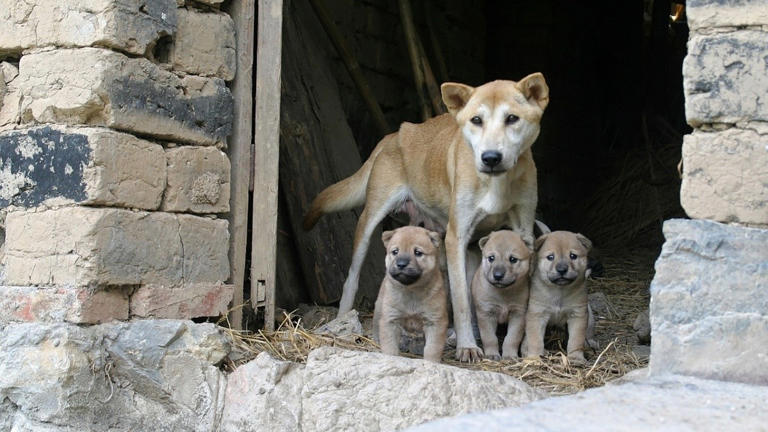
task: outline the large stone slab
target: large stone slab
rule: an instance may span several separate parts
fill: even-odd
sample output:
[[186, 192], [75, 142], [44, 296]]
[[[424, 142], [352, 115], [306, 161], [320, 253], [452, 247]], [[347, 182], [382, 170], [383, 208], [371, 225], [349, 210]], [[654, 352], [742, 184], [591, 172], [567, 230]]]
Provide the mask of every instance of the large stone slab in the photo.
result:
[[205, 213], [221, 213], [229, 211], [230, 184], [230, 162], [226, 154], [214, 147], [183, 146], [167, 150], [165, 154], [168, 172], [167, 188], [165, 192], [162, 207], [163, 211]]
[[275, 360], [263, 353], [252, 362], [238, 368], [230, 377], [222, 423], [222, 431], [265, 430], [304, 431], [393, 431], [441, 417], [498, 408], [521, 405], [544, 397], [543, 393], [531, 388], [520, 380], [497, 373], [473, 371], [414, 359], [325, 347], [311, 352], [305, 366]]
[[695, 35], [688, 41], [688, 53], [683, 63], [684, 91], [686, 98], [686, 115], [688, 123], [694, 127], [711, 123], [736, 123], [752, 121], [768, 121], [768, 100], [765, 96], [768, 92], [768, 62], [763, 60], [768, 54], [768, 32], [752, 30], [745, 30], [726, 33], [718, 33], [710, 35]]
[[703, 220], [670, 220], [664, 223], [665, 241], [660, 258], [656, 261], [656, 272], [651, 288], [650, 320], [652, 333], [650, 368], [650, 374], [678, 373], [713, 379], [762, 384], [768, 384], [768, 346], [765, 342], [768, 338], [768, 259], [768, 230], [731, 226]]
[[207, 284], [188, 284], [178, 287], [171, 287], [159, 285], [144, 285], [136, 289], [130, 298], [130, 313], [132, 317], [149, 318], [164, 318], [187, 319], [202, 317], [215, 317], [225, 315], [233, 298], [234, 286], [220, 283], [209, 283]]
[[179, 70], [196, 75], [222, 78], [228, 81], [234, 78], [236, 70], [236, 58], [234, 22], [230, 16], [224, 13], [206, 13], [191, 8], [178, 10], [178, 29], [175, 37], [169, 48], [169, 56], [168, 61], [175, 70]]
[[737, 222], [755, 224], [768, 224], [768, 135], [762, 135], [752, 130], [732, 128], [719, 132], [705, 132], [697, 131], [684, 137], [683, 158], [684, 173], [681, 190], [681, 203], [689, 217], [715, 220], [723, 222]]
[[69, 207], [54, 210], [9, 212], [6, 218], [6, 236], [5, 251], [6, 283], [10, 285], [68, 285], [93, 288], [108, 285], [160, 284], [179, 287], [185, 283], [210, 283], [223, 281], [229, 278], [227, 221], [165, 213], [137, 212], [119, 209], [101, 208]]
[[484, 432], [519, 431], [568, 431], [572, 432], [603, 431], [716, 431], [721, 430], [760, 431], [765, 430], [764, 402], [768, 396], [768, 387], [710, 381], [683, 376], [667, 376], [592, 389], [575, 395], [551, 398], [519, 407], [440, 420], [406, 430], [414, 432], [440, 432], [480, 430]]
[[223, 407], [225, 376], [216, 366], [229, 351], [229, 345], [214, 325], [170, 320], [147, 320], [131, 323], [118, 323], [84, 327], [68, 324], [24, 324], [8, 325], [0, 330], [0, 425], [2, 430], [45, 431], [216, 431]]
[[155, 0], [151, 1], [131, 0], [69, 0], [64, 2], [57, 0], [37, 0], [30, 2], [11, 0], [0, 0], [0, 54], [19, 54], [26, 49], [52, 46], [62, 47], [103, 46], [139, 55], [146, 55], [161, 37], [173, 34], [177, 23], [176, 4], [174, 0]]
[[764, 0], [687, 0], [686, 5], [686, 13], [688, 25], [691, 30], [704, 30], [709, 28], [722, 27], [768, 26], [768, 1]]
[[77, 288], [57, 287], [49, 288], [6, 286], [0, 286], [0, 324], [15, 322], [69, 322], [79, 324], [91, 324], [102, 323], [114, 320], [124, 320], [129, 318], [129, 300], [127, 290], [120, 288], [113, 288], [102, 290], [91, 290], [87, 288]]
[[130, 58], [120, 53], [98, 48], [81, 48], [39, 52], [23, 56], [20, 61], [19, 74], [14, 83], [20, 95], [20, 119], [22, 123], [56, 123], [106, 126], [135, 133], [150, 135], [158, 138], [206, 145], [221, 144], [232, 130], [233, 97], [222, 79], [189, 76], [181, 78], [143, 58]]
[[44, 126], [0, 133], [0, 208], [9, 206], [32, 207], [49, 204], [75, 203], [150, 209], [158, 208], [162, 199], [166, 183], [166, 168], [162, 146], [137, 138], [132, 135], [99, 128], [72, 128], [57, 126]]
[[0, 62], [0, 130], [7, 128], [17, 122], [19, 118], [18, 103], [18, 91], [10, 84], [18, 75], [18, 68], [10, 63], [6, 62]]

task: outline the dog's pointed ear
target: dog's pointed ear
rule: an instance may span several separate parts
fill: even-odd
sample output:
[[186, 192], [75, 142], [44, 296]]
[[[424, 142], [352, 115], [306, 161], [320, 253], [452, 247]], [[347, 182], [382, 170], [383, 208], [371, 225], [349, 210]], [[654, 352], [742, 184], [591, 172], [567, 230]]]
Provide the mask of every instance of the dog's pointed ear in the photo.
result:
[[441, 235], [437, 232], [433, 231], [428, 231], [428, 236], [429, 236], [432, 243], [436, 248], [440, 248], [441, 243], [442, 239]]
[[474, 90], [473, 87], [464, 84], [449, 82], [441, 84], [441, 89], [442, 99], [451, 114], [455, 116], [457, 112], [461, 110], [466, 104]]
[[593, 245], [591, 240], [590, 240], [585, 236], [577, 232], [576, 236], [579, 242], [584, 246], [587, 251], [591, 250]]
[[478, 241], [478, 245], [480, 248], [482, 250], [488, 241], [490, 236], [490, 235], [483, 237]]
[[394, 231], [384, 231], [382, 234], [382, 240], [385, 247], [386, 248], [387, 247], [390, 240], [394, 234]]
[[548, 234], [544, 234], [537, 238], [534, 242], [534, 252], [538, 252], [544, 243], [546, 239], [549, 235], [551, 233], [546, 233]]
[[517, 85], [518, 90], [525, 96], [527, 100], [538, 105], [543, 110], [546, 108], [549, 102], [549, 89], [544, 77], [540, 72], [536, 72], [527, 76], [518, 82]]

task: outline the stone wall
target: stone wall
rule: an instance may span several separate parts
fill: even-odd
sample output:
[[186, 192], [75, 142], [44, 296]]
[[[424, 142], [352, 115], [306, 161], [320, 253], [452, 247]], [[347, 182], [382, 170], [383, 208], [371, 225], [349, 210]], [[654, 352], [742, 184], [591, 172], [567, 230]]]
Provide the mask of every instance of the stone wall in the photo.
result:
[[133, 318], [188, 318], [224, 315], [234, 289], [225, 283], [230, 275], [228, 259], [228, 224], [223, 214], [229, 211], [230, 162], [226, 154], [226, 139], [232, 129], [233, 98], [226, 84], [235, 76], [235, 32], [232, 19], [219, 9], [220, 1], [187, 2], [174, 0], [16, 1], [0, 0], [0, 137], [0, 314], [0, 323], [32, 321], [49, 322], [96, 323]]

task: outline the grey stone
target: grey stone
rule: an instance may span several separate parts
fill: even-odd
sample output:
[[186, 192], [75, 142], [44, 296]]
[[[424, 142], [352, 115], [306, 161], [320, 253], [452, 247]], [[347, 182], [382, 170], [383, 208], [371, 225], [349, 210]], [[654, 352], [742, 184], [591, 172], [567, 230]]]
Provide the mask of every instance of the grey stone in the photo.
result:
[[54, 287], [38, 288], [39, 287], [4, 286], [0, 285], [0, 323], [19, 322], [66, 322], [82, 324], [90, 324], [129, 319], [129, 301], [127, 289], [119, 287], [112, 287], [100, 290], [92, 290], [88, 288]]
[[574, 395], [552, 398], [536, 402], [517, 408], [513, 408], [440, 420], [406, 430], [414, 432], [439, 432], [480, 430], [487, 432], [518, 430], [525, 431], [569, 431], [576, 432], [599, 431], [635, 431], [642, 430], [665, 431], [718, 431], [722, 430], [759, 431], [765, 430], [765, 401], [768, 397], [768, 387], [719, 382], [679, 376], [666, 376], [593, 389]]
[[20, 122], [25, 123], [56, 123], [98, 125], [153, 136], [158, 138], [205, 145], [222, 144], [232, 130], [233, 97], [222, 79], [191, 76], [181, 78], [143, 58], [131, 58], [110, 50], [95, 48], [82, 48], [37, 52], [23, 56], [20, 61], [19, 76], [13, 81], [20, 95]]
[[333, 336], [340, 337], [359, 335], [363, 335], [363, 327], [359, 320], [358, 312], [353, 309], [342, 316], [338, 317], [327, 323], [322, 325], [315, 330], [316, 333], [325, 334], [329, 334]]
[[764, 0], [687, 0], [685, 11], [689, 28], [694, 31], [703, 30], [711, 28], [722, 27], [768, 26], [768, 3]]
[[633, 323], [633, 328], [635, 331], [639, 342], [644, 345], [649, 345], [651, 338], [651, 331], [649, 315], [649, 310], [647, 309], [643, 311], [638, 313]]
[[0, 330], [0, 412], [8, 430], [61, 431], [125, 431], [148, 430], [181, 431], [215, 431], [220, 419], [226, 382], [224, 375], [216, 366], [230, 350], [226, 340], [213, 324], [195, 324], [188, 321], [156, 320], [82, 327], [66, 324], [23, 324], [9, 325]]
[[677, 373], [715, 379], [764, 384], [768, 384], [768, 344], [768, 296], [764, 295], [768, 287], [768, 230], [739, 227], [701, 220], [669, 220], [664, 223], [665, 242], [660, 256], [656, 263], [656, 272], [651, 288], [650, 321], [652, 331], [650, 368], [651, 374]]
[[298, 305], [297, 312], [301, 319], [302, 326], [307, 329], [314, 329], [335, 319], [338, 313], [338, 308], [331, 306], [326, 306], [312, 305], [303, 303]]
[[544, 397], [543, 393], [531, 388], [520, 380], [501, 374], [468, 370], [421, 360], [390, 356], [378, 353], [350, 351], [325, 346], [311, 352], [305, 366], [275, 360], [263, 353], [255, 361], [240, 367], [233, 374], [228, 389], [221, 431], [263, 430], [314, 431], [392, 431], [441, 417], [490, 409], [521, 405]]
[[684, 90], [686, 98], [686, 117], [689, 124], [694, 127], [712, 123], [735, 123], [753, 121], [768, 121], [768, 101], [764, 96], [768, 91], [768, 63], [763, 60], [768, 54], [768, 32], [749, 30], [694, 36], [688, 41], [688, 53], [683, 63]]
[[588, 295], [588, 301], [591, 308], [596, 319], [614, 318], [615, 314], [613, 308], [605, 294], [602, 292], [593, 292]]
[[166, 167], [163, 160], [164, 152], [160, 145], [141, 140], [131, 135], [100, 128], [70, 128], [58, 126], [44, 126], [0, 133], [0, 208], [9, 206], [30, 207], [76, 203], [127, 207], [145, 209], [155, 209], [159, 207], [166, 184]]
[[104, 46], [133, 54], [146, 55], [155, 45], [160, 38], [174, 33], [177, 25], [177, 8], [174, 0], [155, 0], [151, 1], [129, 0], [70, 0], [63, 2], [56, 0], [36, 0], [32, 2], [21, 2], [13, 0], [0, 0], [0, 29], [0, 54], [18, 54], [27, 49], [53, 46], [60, 47]]

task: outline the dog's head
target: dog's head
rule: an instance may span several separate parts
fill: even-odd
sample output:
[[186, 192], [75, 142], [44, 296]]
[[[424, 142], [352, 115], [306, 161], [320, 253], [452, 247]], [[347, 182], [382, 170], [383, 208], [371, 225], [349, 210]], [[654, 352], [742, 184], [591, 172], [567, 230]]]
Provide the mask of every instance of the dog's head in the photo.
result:
[[436, 271], [440, 271], [438, 263], [439, 250], [441, 239], [438, 233], [414, 226], [405, 226], [392, 231], [383, 231], [382, 238], [387, 252], [385, 260], [388, 276], [403, 285], [413, 285], [424, 275], [429, 275]]
[[482, 271], [484, 276], [489, 283], [498, 288], [505, 288], [529, 276], [531, 253], [519, 234], [509, 230], [495, 231], [487, 236], [480, 239], [478, 243], [482, 251]]
[[549, 283], [564, 286], [585, 280], [588, 263], [588, 255], [593, 243], [583, 235], [565, 231], [555, 231], [541, 236], [535, 240], [534, 247], [537, 257], [537, 271], [540, 278]]
[[466, 141], [474, 152], [476, 169], [480, 172], [492, 175], [504, 173], [515, 165], [519, 156], [531, 146], [539, 134], [541, 116], [549, 101], [549, 90], [542, 73], [534, 73], [517, 82], [500, 80], [491, 82], [476, 88], [456, 83], [444, 83], [441, 87], [443, 102], [456, 119]]

